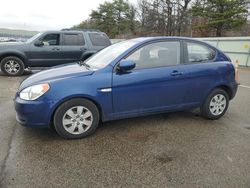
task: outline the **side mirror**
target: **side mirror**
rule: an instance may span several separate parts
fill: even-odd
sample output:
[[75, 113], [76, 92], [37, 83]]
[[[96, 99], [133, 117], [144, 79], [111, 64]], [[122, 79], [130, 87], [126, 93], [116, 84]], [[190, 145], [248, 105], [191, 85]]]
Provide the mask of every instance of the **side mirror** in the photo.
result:
[[45, 44], [41, 41], [39, 40], [35, 42], [34, 45], [38, 47], [40, 47], [44, 45]]
[[117, 68], [118, 71], [121, 72], [126, 72], [131, 70], [135, 68], [136, 65], [134, 61], [130, 60], [122, 60], [119, 64]]

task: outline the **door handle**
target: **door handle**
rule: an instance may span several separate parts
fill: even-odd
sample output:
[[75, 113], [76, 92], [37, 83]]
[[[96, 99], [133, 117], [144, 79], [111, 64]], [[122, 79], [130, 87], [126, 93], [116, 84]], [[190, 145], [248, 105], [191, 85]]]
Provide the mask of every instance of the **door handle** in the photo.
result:
[[81, 50], [79, 51], [86, 51], [87, 49], [83, 47], [79, 49]]
[[53, 51], [59, 51], [61, 49], [59, 48], [52, 48]]
[[179, 76], [183, 74], [183, 72], [175, 71], [174, 70], [171, 74], [171, 76]]

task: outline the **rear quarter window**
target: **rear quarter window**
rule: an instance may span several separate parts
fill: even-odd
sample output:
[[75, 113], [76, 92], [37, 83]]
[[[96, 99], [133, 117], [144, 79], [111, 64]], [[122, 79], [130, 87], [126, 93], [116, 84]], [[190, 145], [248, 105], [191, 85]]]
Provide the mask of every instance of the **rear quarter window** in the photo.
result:
[[196, 63], [205, 62], [209, 62], [213, 61], [216, 55], [216, 51], [215, 50], [211, 48], [206, 45], [200, 44], [201, 43], [190, 42], [186, 42], [186, 49], [187, 55], [186, 53], [187, 59], [187, 63]]
[[111, 44], [109, 38], [103, 33], [89, 33], [89, 35], [91, 42], [94, 46], [109, 46]]

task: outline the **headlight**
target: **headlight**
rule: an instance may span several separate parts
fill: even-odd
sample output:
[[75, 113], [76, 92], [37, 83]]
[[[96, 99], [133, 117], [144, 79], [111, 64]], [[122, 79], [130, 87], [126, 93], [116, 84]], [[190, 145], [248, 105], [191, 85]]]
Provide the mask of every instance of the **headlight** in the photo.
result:
[[50, 87], [49, 84], [41, 84], [37, 85], [31, 86], [27, 88], [26, 88], [20, 92], [20, 98], [26, 100], [35, 100], [40, 97], [49, 90]]

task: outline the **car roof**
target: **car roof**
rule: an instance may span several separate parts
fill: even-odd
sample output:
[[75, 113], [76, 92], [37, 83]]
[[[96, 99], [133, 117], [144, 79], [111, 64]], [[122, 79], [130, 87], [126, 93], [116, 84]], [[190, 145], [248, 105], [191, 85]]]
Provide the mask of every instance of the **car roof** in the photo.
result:
[[142, 37], [131, 39], [129, 40], [133, 41], [137, 41], [135, 42], [139, 43], [152, 42], [160, 40], [187, 40], [195, 42], [197, 42], [205, 44], [211, 47], [212, 48], [216, 48], [207, 42], [203, 41], [199, 39], [196, 39], [191, 37], [187, 37], [173, 36], [157, 36], [155, 37]]
[[189, 37], [185, 37], [173, 36], [157, 36], [155, 37], [142, 37], [131, 39], [129, 40], [135, 40], [139, 42], [144, 42], [154, 40], [159, 40], [170, 39], [185, 40], [190, 40], [203, 42], [200, 40]]
[[100, 30], [96, 29], [63, 29], [60, 31], [76, 31], [89, 32], [102, 32]]
[[52, 32], [59, 33], [73, 33], [71, 32], [79, 33], [83, 32], [88, 33], [105, 33], [98, 30], [48, 30], [46, 31], [41, 32], [44, 33], [54, 33]]

